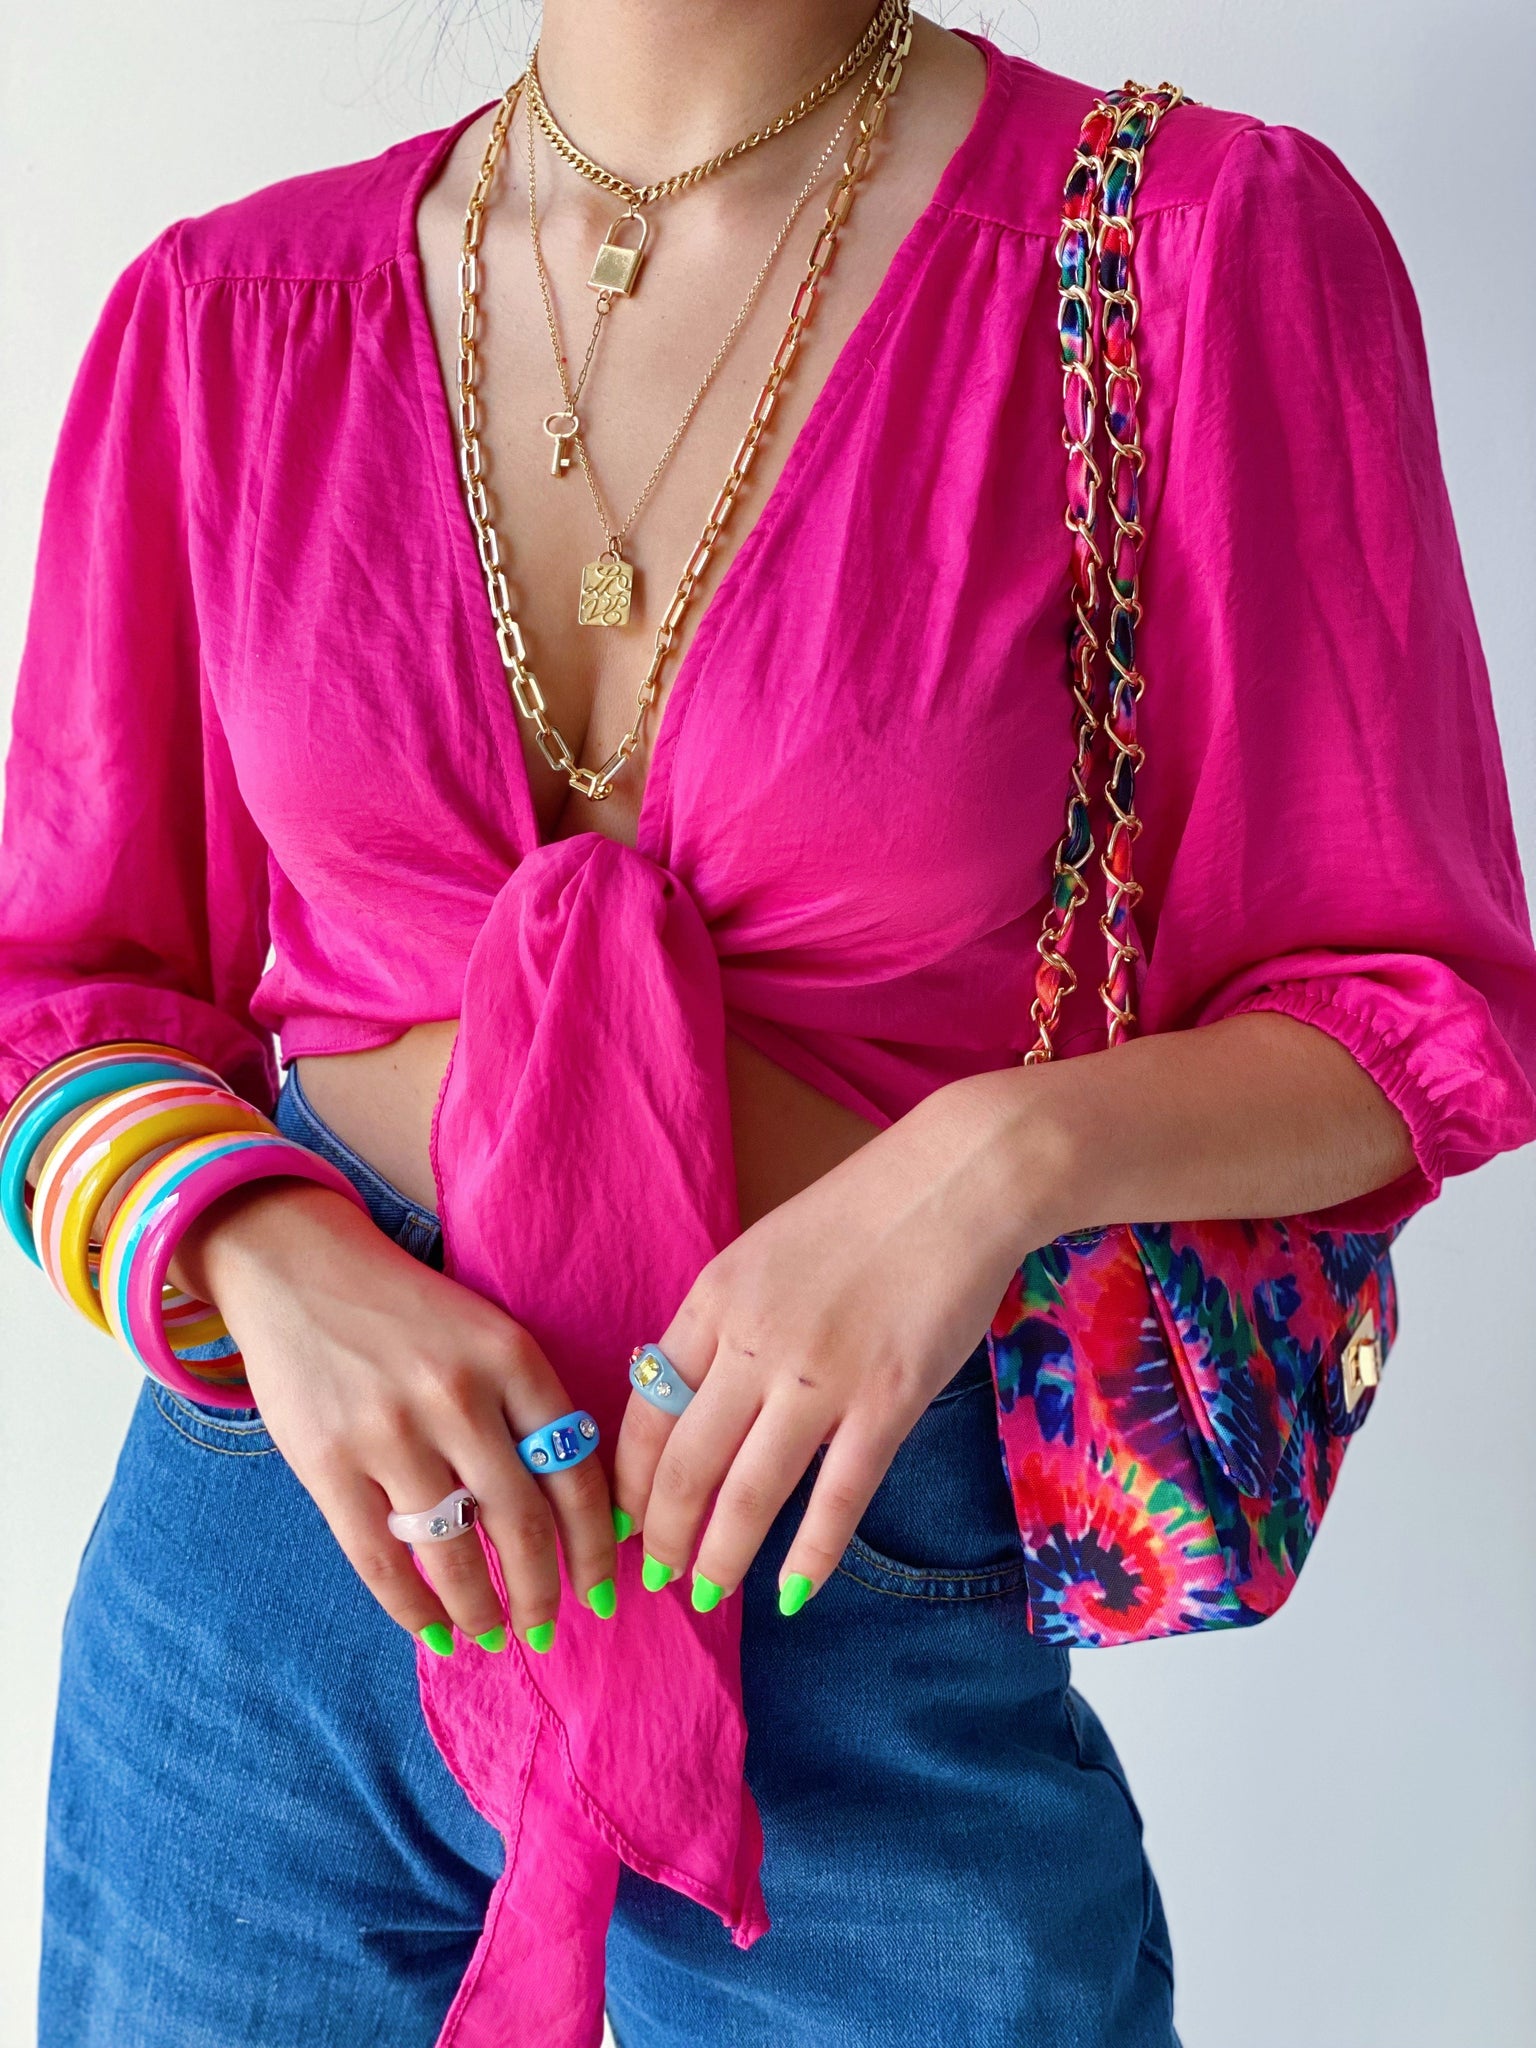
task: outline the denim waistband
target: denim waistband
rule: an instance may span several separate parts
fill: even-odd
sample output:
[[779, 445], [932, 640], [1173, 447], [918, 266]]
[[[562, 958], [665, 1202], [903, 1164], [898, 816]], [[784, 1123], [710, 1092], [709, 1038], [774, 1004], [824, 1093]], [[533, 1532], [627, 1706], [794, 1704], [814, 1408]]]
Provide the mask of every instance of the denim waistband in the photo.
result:
[[376, 1225], [416, 1258], [440, 1270], [444, 1261], [441, 1223], [433, 1212], [406, 1195], [351, 1148], [315, 1110], [303, 1090], [295, 1063], [286, 1067], [273, 1118], [283, 1134], [330, 1161], [351, 1180], [364, 1199]]

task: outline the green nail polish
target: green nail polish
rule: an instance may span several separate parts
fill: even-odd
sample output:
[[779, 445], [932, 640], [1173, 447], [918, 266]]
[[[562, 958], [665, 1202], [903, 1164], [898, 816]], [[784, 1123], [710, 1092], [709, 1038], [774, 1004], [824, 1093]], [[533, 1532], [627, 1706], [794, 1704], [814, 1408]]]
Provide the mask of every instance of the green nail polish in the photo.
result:
[[427, 1647], [439, 1656], [445, 1657], [452, 1656], [454, 1649], [452, 1630], [445, 1623], [433, 1622], [426, 1625], [419, 1631], [420, 1637]]
[[647, 1553], [644, 1557], [642, 1573], [643, 1583], [646, 1589], [654, 1592], [664, 1588], [674, 1576], [672, 1568]]
[[621, 1543], [633, 1533], [635, 1526], [634, 1518], [616, 1504], [612, 1510], [613, 1525], [616, 1538]]
[[723, 1588], [701, 1573], [695, 1572], [691, 1597], [692, 1606], [696, 1612], [705, 1613], [712, 1611], [723, 1597]]
[[554, 1619], [529, 1629], [526, 1639], [529, 1647], [537, 1653], [547, 1653], [553, 1644], [556, 1625]]
[[489, 1653], [499, 1653], [505, 1649], [507, 1638], [505, 1627], [498, 1625], [476, 1636], [475, 1640], [480, 1647]]
[[798, 1573], [790, 1575], [781, 1588], [779, 1598], [779, 1609], [782, 1615], [791, 1616], [799, 1612], [814, 1590], [813, 1580], [803, 1574]]
[[607, 1577], [592, 1587], [586, 1597], [591, 1609], [601, 1618], [608, 1619], [614, 1615], [616, 1608], [616, 1587], [613, 1577]]

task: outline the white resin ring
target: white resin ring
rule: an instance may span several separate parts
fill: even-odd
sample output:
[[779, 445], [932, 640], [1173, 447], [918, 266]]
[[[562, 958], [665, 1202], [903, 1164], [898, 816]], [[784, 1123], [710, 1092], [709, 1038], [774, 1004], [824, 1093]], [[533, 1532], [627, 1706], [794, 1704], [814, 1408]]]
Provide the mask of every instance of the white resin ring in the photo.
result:
[[391, 1535], [413, 1546], [449, 1541], [472, 1530], [477, 1522], [477, 1501], [467, 1489], [459, 1488], [431, 1508], [413, 1513], [390, 1513], [386, 1521]]

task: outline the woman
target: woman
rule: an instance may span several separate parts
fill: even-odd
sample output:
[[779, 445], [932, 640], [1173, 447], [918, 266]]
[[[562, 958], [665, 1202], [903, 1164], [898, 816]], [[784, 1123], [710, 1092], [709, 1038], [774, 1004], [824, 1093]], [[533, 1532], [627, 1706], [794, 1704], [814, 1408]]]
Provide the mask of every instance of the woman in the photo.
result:
[[[1536, 1137], [1536, 968], [1490, 704], [1444, 493], [1411, 292], [1379, 216], [1309, 137], [1196, 107], [1169, 117], [1148, 171], [1139, 237], [1150, 477], [1137, 1040], [1094, 1053], [1091, 979], [1054, 1063], [1020, 1065], [1070, 754], [1054, 252], [1063, 178], [1091, 94], [972, 37], [826, 0], [673, 8], [547, 0], [537, 58], [490, 166], [478, 267], [459, 268], [466, 218], [502, 109], [169, 227], [119, 279], [80, 373], [49, 494], [6, 793], [0, 1101], [75, 1046], [145, 1037], [195, 1053], [366, 1196], [279, 1182], [232, 1194], [181, 1241], [176, 1279], [221, 1308], [256, 1402], [235, 1412], [146, 1387], [70, 1608], [53, 1780], [43, 1992], [44, 2043], [595, 2042], [604, 1990], [619, 2043], [1172, 2043], [1169, 1937], [1120, 1765], [1056, 1650], [1031, 1637], [983, 1334], [1023, 1254], [1068, 1230], [1126, 1220], [1295, 1215], [1384, 1230], [1486, 1158]], [[635, 697], [679, 572], [732, 465], [848, 135], [883, 90], [884, 120], [754, 466], [661, 663], [654, 703]], [[464, 422], [477, 420], [518, 630], [547, 708], [509, 696], [472, 508]], [[584, 1402], [614, 1453], [543, 1480], [518, 1463], [516, 1441]], [[465, 1486], [487, 1539], [408, 1548], [387, 1527]], [[697, 1396], [679, 1419], [628, 1393], [622, 1361], [650, 1338]], [[704, 178], [625, 210], [589, 166], [657, 182], [757, 135]], [[584, 620], [631, 567], [627, 624]], [[615, 256], [604, 301], [583, 289], [604, 241]], [[786, 221], [829, 149], [808, 222]]]

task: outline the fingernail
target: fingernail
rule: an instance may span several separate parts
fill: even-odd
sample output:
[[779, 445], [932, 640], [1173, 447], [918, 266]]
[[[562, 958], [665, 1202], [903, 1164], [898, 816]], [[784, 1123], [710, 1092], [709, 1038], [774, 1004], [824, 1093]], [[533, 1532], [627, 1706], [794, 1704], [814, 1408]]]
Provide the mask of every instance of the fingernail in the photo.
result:
[[480, 1647], [490, 1653], [500, 1653], [505, 1649], [507, 1638], [505, 1627], [498, 1625], [476, 1636], [475, 1640]]
[[644, 1557], [642, 1573], [643, 1583], [646, 1589], [654, 1592], [664, 1588], [674, 1576], [673, 1569], [659, 1560], [646, 1553]]
[[616, 1504], [611, 1511], [616, 1540], [623, 1542], [633, 1533], [635, 1526], [634, 1518]]
[[453, 1654], [454, 1646], [452, 1631], [445, 1623], [431, 1622], [423, 1627], [419, 1632], [420, 1638], [430, 1650], [442, 1657], [448, 1657]]
[[594, 1585], [586, 1595], [589, 1606], [601, 1618], [612, 1618], [616, 1609], [616, 1588], [614, 1579], [610, 1576]]
[[705, 1613], [712, 1611], [723, 1597], [723, 1587], [700, 1573], [695, 1571], [690, 1602], [696, 1612]]
[[803, 1573], [791, 1574], [781, 1587], [779, 1598], [779, 1609], [782, 1615], [791, 1616], [799, 1612], [814, 1591], [813, 1581]]
[[529, 1647], [537, 1653], [547, 1653], [551, 1647], [555, 1636], [556, 1623], [553, 1619], [535, 1626], [528, 1631], [526, 1640]]

